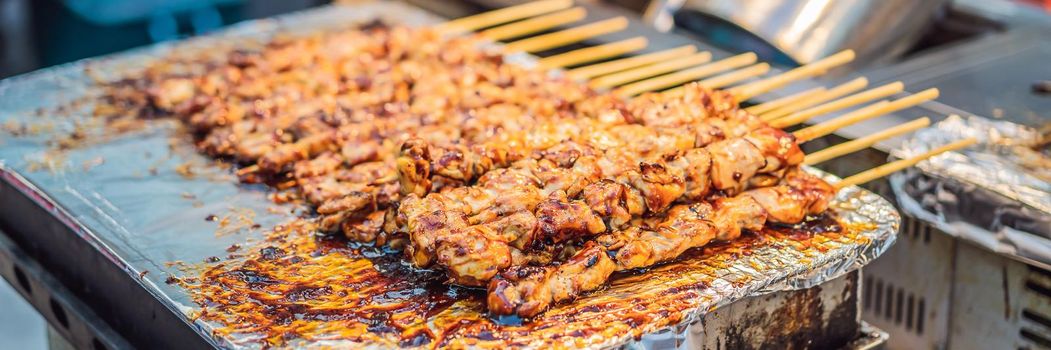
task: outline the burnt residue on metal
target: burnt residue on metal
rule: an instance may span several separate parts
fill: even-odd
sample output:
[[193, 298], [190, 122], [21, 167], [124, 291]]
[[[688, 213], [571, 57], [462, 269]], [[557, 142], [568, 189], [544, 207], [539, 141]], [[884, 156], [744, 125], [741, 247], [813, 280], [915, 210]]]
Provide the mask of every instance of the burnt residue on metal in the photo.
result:
[[[842, 300], [831, 305], [826, 305], [830, 299], [822, 298], [824, 285], [801, 290], [781, 292], [777, 295], [770, 295], [755, 297], [778, 302], [776, 309], [761, 311], [748, 311], [734, 319], [730, 320], [731, 324], [719, 337], [726, 349], [820, 349], [841, 347], [857, 337], [859, 328], [857, 304], [857, 293], [858, 273], [847, 274], [842, 293]], [[758, 305], [763, 303], [755, 300], [748, 300]], [[763, 327], [759, 331], [755, 327]], [[830, 306], [832, 310], [825, 310]]]
[[[831, 341], [843, 343], [851, 341], [858, 337], [861, 327], [859, 310], [860, 287], [860, 270], [849, 273], [845, 278], [849, 281], [841, 291], [843, 300], [831, 310], [825, 329], [825, 337]], [[833, 338], [832, 335], [837, 335], [841, 338]]]
[[[350, 242], [341, 236], [316, 235], [313, 221], [301, 219], [279, 227], [268, 239], [241, 260], [205, 265], [198, 278], [180, 280], [202, 308], [199, 318], [221, 324], [216, 335], [258, 335], [264, 346], [283, 345], [292, 339], [335, 340], [406, 347], [457, 346], [498, 347], [519, 345], [537, 346], [582, 342], [588, 339], [607, 339], [622, 335], [641, 336], [648, 326], [655, 324], [669, 326], [681, 322], [691, 310], [708, 306], [704, 291], [736, 260], [750, 255], [754, 249], [767, 246], [802, 247], [820, 246], [822, 241], [846, 239], [841, 227], [833, 217], [821, 216], [795, 226], [771, 227], [759, 233], [748, 233], [733, 242], [721, 242], [690, 251], [677, 261], [643, 270], [617, 274], [606, 287], [567, 304], [556, 307], [533, 319], [494, 319], [485, 312], [484, 291], [448, 285], [442, 271], [417, 269], [408, 264], [399, 250]], [[731, 281], [737, 286], [748, 281]], [[793, 317], [785, 314], [785, 323]]]
[[744, 330], [755, 324], [779, 325], [770, 329], [761, 343], [765, 345], [774, 346], [778, 349], [805, 349], [812, 348], [814, 342], [821, 342], [821, 339], [813, 339], [814, 332], [819, 326], [824, 310], [818, 295], [821, 291], [821, 287], [819, 286], [792, 293], [777, 311], [767, 315], [755, 316], [737, 323], [727, 332], [726, 337], [727, 341], [726, 346], [731, 349], [750, 349], [755, 348], [752, 344], [757, 342], [746, 334]]

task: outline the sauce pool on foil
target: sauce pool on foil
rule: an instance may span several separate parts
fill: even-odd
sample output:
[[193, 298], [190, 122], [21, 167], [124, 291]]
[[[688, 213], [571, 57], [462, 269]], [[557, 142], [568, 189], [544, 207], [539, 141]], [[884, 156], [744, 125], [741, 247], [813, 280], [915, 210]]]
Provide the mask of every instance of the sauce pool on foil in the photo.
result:
[[[339, 339], [403, 347], [440, 346], [456, 341], [460, 344], [498, 343], [512, 345], [516, 339], [534, 332], [560, 332], [580, 337], [610, 331], [602, 328], [561, 329], [567, 322], [603, 315], [614, 315], [623, 324], [633, 329], [656, 319], [674, 323], [679, 312], [695, 305], [698, 291], [706, 289], [723, 268], [759, 247], [771, 244], [808, 244], [815, 236], [840, 234], [844, 229], [833, 216], [822, 215], [793, 226], [770, 226], [758, 233], [750, 232], [731, 242], [717, 242], [704, 247], [690, 250], [677, 260], [663, 265], [615, 274], [606, 287], [583, 297], [577, 302], [561, 305], [533, 319], [513, 317], [493, 317], [485, 311], [485, 290], [448, 285], [442, 271], [413, 268], [404, 258], [402, 252], [390, 248], [350, 242], [345, 237], [314, 234], [312, 225], [301, 221], [285, 225], [258, 248], [240, 247], [249, 254], [239, 259], [205, 265], [196, 278], [179, 279], [202, 309], [197, 316], [220, 324], [216, 335], [262, 335], [266, 346], [286, 344], [294, 339], [321, 340]], [[664, 288], [658, 301], [639, 299], [630, 294], [640, 281], [673, 280], [685, 273], [706, 277]]]

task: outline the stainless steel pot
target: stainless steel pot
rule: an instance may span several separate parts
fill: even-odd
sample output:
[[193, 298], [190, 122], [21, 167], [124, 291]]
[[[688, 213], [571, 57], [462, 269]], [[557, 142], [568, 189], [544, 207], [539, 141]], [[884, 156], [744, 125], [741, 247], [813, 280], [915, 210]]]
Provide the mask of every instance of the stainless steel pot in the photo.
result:
[[653, 0], [646, 13], [646, 19], [660, 30], [670, 30], [675, 24], [676, 14], [682, 11], [696, 11], [731, 23], [757, 36], [798, 63], [807, 63], [845, 49], [854, 49], [857, 54], [856, 63], [863, 64], [885, 60], [899, 56], [915, 42], [949, 0]]

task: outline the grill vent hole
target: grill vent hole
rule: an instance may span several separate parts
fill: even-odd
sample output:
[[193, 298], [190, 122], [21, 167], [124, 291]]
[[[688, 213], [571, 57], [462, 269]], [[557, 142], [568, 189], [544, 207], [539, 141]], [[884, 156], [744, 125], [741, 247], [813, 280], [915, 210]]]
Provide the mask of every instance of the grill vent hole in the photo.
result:
[[889, 321], [893, 320], [894, 302], [894, 294], [895, 288], [889, 281], [886, 285], [886, 300], [884, 312], [884, 317]]
[[895, 309], [895, 320], [894, 320], [897, 325], [902, 325], [903, 319], [904, 294], [904, 289], [898, 288], [897, 291]]
[[874, 304], [874, 315], [879, 316], [882, 310], [883, 285], [882, 279], [876, 279], [875, 287]]
[[1044, 336], [1037, 333], [1026, 328], [1021, 328], [1019, 332], [1021, 337], [1034, 343], [1045, 348], [1051, 348], [1051, 340]]
[[64, 310], [61, 305], [57, 303], [55, 299], [51, 298], [49, 301], [49, 305], [53, 315], [58, 323], [64, 328], [67, 329], [69, 328], [69, 321], [67, 316]]
[[918, 302], [918, 308], [916, 326], [916, 334], [924, 334], [924, 328], [926, 315], [925, 304], [925, 298], [921, 297]]
[[1027, 280], [1025, 284], [1026, 288], [1032, 291], [1047, 297], [1051, 297], [1051, 288], [1046, 287], [1032, 280]]
[[14, 266], [13, 269], [17, 283], [27, 294], [32, 294], [32, 288], [27, 277], [21, 268]]
[[914, 322], [914, 316], [915, 318], [914, 311], [915, 297], [910, 293], [907, 300], [905, 318], [905, 326], [906, 330], [913, 330]]
[[1030, 265], [1026, 265], [1028, 269], [1028, 272], [1038, 274], [1043, 276], [1049, 279], [1051, 279], [1051, 271], [1049, 271]]
[[869, 276], [866, 276], [863, 285], [863, 309], [867, 311], [871, 310], [872, 296], [872, 289], [873, 277]]
[[929, 244], [931, 239], [931, 226], [926, 224], [921, 224], [922, 229], [923, 233], [923, 237], [924, 243]]
[[915, 224], [915, 220], [905, 220], [903, 223], [903, 231], [906, 237], [912, 239], [916, 238]]
[[924, 296], [918, 296], [900, 287], [895, 286], [877, 277], [871, 276], [865, 276], [862, 306], [868, 316], [882, 319], [902, 327], [906, 330], [921, 335], [924, 331], [926, 312], [926, 302]]
[[933, 230], [931, 226], [915, 219], [911, 218], [905, 218], [902, 223], [903, 231], [905, 236], [918, 241], [922, 239], [924, 244], [929, 244], [931, 239], [931, 231]]
[[1026, 319], [1033, 322], [1040, 324], [1051, 329], [1051, 318], [1041, 315], [1029, 309], [1023, 309], [1022, 316]]

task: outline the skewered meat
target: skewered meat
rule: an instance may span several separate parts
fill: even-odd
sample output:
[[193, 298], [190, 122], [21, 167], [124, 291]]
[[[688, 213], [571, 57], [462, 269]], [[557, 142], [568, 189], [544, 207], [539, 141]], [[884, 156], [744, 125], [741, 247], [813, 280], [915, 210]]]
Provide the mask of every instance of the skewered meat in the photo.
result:
[[614, 272], [650, 266], [674, 259], [689, 249], [702, 246], [714, 240], [726, 241], [737, 238], [743, 230], [758, 230], [769, 222], [787, 224], [799, 223], [807, 216], [825, 211], [836, 190], [823, 181], [796, 168], [789, 171], [782, 185], [748, 190], [734, 197], [721, 198], [710, 204], [703, 202], [677, 205], [660, 216], [649, 218], [639, 225], [596, 238], [564, 264], [547, 266], [513, 266], [504, 270], [491, 280], [488, 287], [488, 309], [496, 314], [515, 314], [525, 317], [536, 315], [554, 303], [572, 299], [584, 292], [597, 288]]
[[[323, 230], [346, 230], [365, 217], [375, 218], [399, 201], [403, 182], [396, 175], [398, 150], [413, 144], [408, 139], [452, 147], [467, 147], [535, 125], [565, 119], [605, 120], [623, 113], [625, 102], [609, 94], [597, 94], [581, 84], [502, 62], [501, 54], [478, 49], [479, 38], [443, 38], [428, 29], [381, 27], [289, 40], [278, 40], [256, 50], [240, 50], [185, 69], [196, 73], [188, 76], [165, 66], [152, 67], [141, 79], [114, 85], [113, 104], [132, 105], [141, 110], [175, 116], [192, 126], [199, 138], [198, 147], [205, 152], [255, 166], [241, 178], [247, 182], [279, 182], [293, 185], [313, 207], [324, 207]], [[454, 173], [440, 172], [446, 175], [438, 181], [439, 188], [464, 185]], [[456, 169], [458, 164], [472, 164], [473, 158], [444, 157], [448, 169]], [[464, 178], [480, 176], [492, 167], [483, 165], [458, 176]], [[354, 231], [345, 234], [359, 238], [375, 236]], [[499, 159], [501, 154], [488, 152], [485, 159]]]
[[[578, 104], [578, 119], [538, 125], [516, 132], [496, 135], [482, 142], [469, 145], [458, 143], [450, 145], [430, 144], [417, 138], [409, 141], [403, 147], [398, 162], [402, 180], [404, 194], [413, 193], [420, 196], [440, 189], [432, 186], [438, 179], [459, 184], [469, 184], [491, 169], [506, 167], [518, 160], [531, 157], [552, 157], [550, 149], [570, 141], [590, 144], [601, 150], [617, 147], [604, 131], [615, 133], [632, 130], [626, 128], [610, 129], [622, 124], [637, 124], [661, 130], [673, 130], [677, 137], [691, 136], [695, 147], [702, 147], [718, 140], [742, 135], [764, 124], [756, 117], [738, 108], [731, 94], [704, 88], [697, 84], [688, 84], [683, 95], [669, 96], [659, 93], [648, 93], [622, 107], [611, 97], [587, 99]], [[580, 155], [571, 150], [562, 150], [562, 164]], [[612, 105], [603, 109], [597, 103]]]
[[[637, 105], [636, 110], [645, 111], [644, 105], [658, 111], [647, 112], [650, 122], [669, 126], [660, 129], [622, 123], [623, 119], [591, 119], [561, 120], [498, 140], [530, 140], [516, 158], [526, 158], [508, 168], [486, 172], [475, 186], [454, 188], [422, 199], [413, 193], [401, 203], [399, 214], [410, 242], [408, 254], [417, 266], [426, 267], [436, 262], [447, 269], [457, 283], [471, 285], [482, 285], [502, 268], [518, 264], [510, 259], [499, 259], [494, 256], [521, 255], [539, 245], [562, 242], [577, 237], [585, 237], [608, 231], [607, 220], [618, 226], [627, 223], [634, 216], [661, 211], [684, 194], [688, 188], [697, 199], [707, 194], [711, 157], [703, 149], [691, 149], [697, 142], [692, 126], [706, 126], [703, 119], [672, 115], [678, 122], [665, 121], [659, 113], [669, 110], [678, 112], [695, 100], [706, 100], [711, 91], [692, 84], [685, 96]], [[426, 147], [417, 142], [408, 142], [399, 161], [404, 189], [421, 187], [418, 181], [404, 181], [408, 177], [423, 179], [435, 168], [427, 164], [432, 158]], [[776, 161], [771, 168], [801, 162], [801, 154], [792, 142], [784, 142], [772, 132], [758, 132], [747, 141], [773, 143], [764, 147]], [[491, 225], [504, 217], [522, 217], [532, 226]], [[754, 120], [754, 116], [741, 113], [719, 113], [703, 110], [701, 115], [717, 115]], [[454, 241], [472, 234], [481, 236], [469, 238], [476, 244], [465, 248]], [[724, 151], [717, 161], [737, 161], [737, 153]], [[670, 155], [678, 161], [667, 166], [665, 159]], [[583, 192], [591, 203], [577, 199]], [[768, 165], [755, 164], [753, 172]], [[477, 265], [491, 265], [489, 269], [478, 269]], [[760, 148], [748, 145], [753, 154]], [[611, 180], [592, 185], [605, 177]], [[677, 173], [669, 175], [669, 166]], [[742, 176], [730, 174], [736, 181]], [[690, 182], [683, 179], [688, 171]], [[454, 211], [437, 214], [437, 210]], [[755, 161], [766, 161], [762, 155]], [[448, 238], [440, 241], [435, 236]]]
[[477, 37], [446, 38], [430, 30], [382, 26], [295, 39], [280, 39], [255, 49], [227, 52], [211, 60], [151, 67], [138, 78], [112, 84], [106, 111], [134, 111], [143, 117], [174, 116], [190, 127], [202, 152], [252, 166], [242, 171], [242, 181], [287, 185], [318, 211], [321, 230], [338, 230], [354, 241], [402, 244], [414, 266], [444, 266], [455, 283], [489, 287], [493, 312], [535, 315], [553, 302], [570, 299], [605, 282], [611, 272], [663, 262], [713, 239], [732, 239], [743, 229], [755, 229], [767, 221], [788, 222], [824, 208], [820, 200], [801, 207], [796, 202], [822, 194], [821, 185], [784, 177], [802, 158], [792, 138], [740, 109], [731, 94], [689, 85], [680, 96], [652, 92], [629, 101], [587, 89], [584, 84], [504, 63], [500, 54], [480, 49]]
[[[457, 255], [455, 261], [429, 258], [423, 260], [429, 264], [437, 263], [449, 271], [457, 283], [477, 285], [493, 277], [496, 271], [513, 265], [510, 260], [492, 260], [487, 248], [502, 253], [511, 249], [524, 250], [538, 245], [561, 243], [617, 230], [622, 226], [647, 214], [661, 213], [676, 201], [694, 202], [703, 200], [712, 188], [728, 195], [738, 193], [757, 172], [771, 173], [801, 163], [803, 156], [791, 135], [773, 128], [761, 128], [743, 137], [720, 141], [703, 148], [683, 149], [675, 146], [667, 147], [652, 162], [645, 152], [629, 152], [627, 158], [641, 161], [636, 167], [594, 167], [608, 158], [597, 158], [593, 155], [584, 156], [569, 164], [561, 164], [545, 159], [524, 161], [497, 172], [493, 179], [482, 178], [477, 185], [428, 195], [428, 199], [444, 202], [473, 203], [471, 205], [442, 208], [453, 211], [444, 217], [468, 218], [438, 225], [450, 235], [463, 239], [473, 234], [486, 233], [469, 239], [486, 241], [466, 254]], [[433, 222], [424, 225], [413, 217], [427, 211], [417, 206], [432, 207], [428, 201], [418, 201], [413, 193], [402, 204], [400, 209], [414, 254], [443, 254], [442, 247], [427, 246], [432, 240], [415, 238], [426, 236]], [[532, 230], [493, 228], [481, 232], [474, 227], [486, 226], [492, 221], [508, 215], [531, 215], [536, 225]], [[474, 264], [492, 264], [503, 263], [490, 270], [473, 269]], [[515, 176], [513, 182], [497, 181], [507, 176]], [[511, 198], [511, 205], [501, 202]], [[517, 247], [509, 247], [512, 242], [518, 243]], [[693, 197], [685, 197], [688, 189]]]

